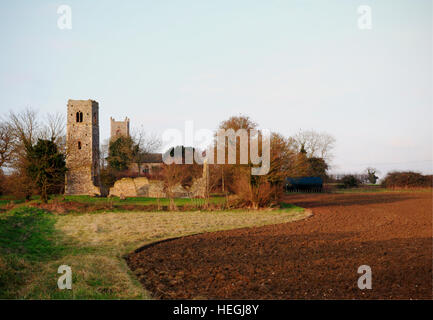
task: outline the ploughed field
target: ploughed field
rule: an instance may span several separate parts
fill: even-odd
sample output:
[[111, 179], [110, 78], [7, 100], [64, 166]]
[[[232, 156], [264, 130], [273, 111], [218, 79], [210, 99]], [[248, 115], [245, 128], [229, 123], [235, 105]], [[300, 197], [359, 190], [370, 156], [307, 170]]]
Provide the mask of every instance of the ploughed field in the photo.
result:
[[[428, 192], [407, 193], [346, 194], [288, 194], [285, 201], [313, 210], [313, 216], [298, 222], [196, 235], [156, 244], [128, 256], [127, 262], [145, 288], [149, 290], [155, 298], [172, 299], [336, 299], [432, 299], [432, 194]], [[360, 265], [369, 265], [372, 270], [372, 290], [359, 290], [357, 283], [360, 276], [357, 272]]]

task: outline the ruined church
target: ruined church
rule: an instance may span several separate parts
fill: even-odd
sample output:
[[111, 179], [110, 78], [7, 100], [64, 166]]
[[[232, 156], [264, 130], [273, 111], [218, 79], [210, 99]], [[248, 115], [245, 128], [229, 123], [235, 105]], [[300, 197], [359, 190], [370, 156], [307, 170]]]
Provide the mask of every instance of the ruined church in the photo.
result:
[[[165, 197], [162, 181], [154, 180], [149, 180], [146, 174], [150, 174], [162, 165], [162, 154], [158, 153], [144, 154], [139, 163], [132, 163], [127, 173], [137, 178], [124, 178], [115, 182], [114, 186], [108, 190], [103, 190], [100, 177], [99, 120], [99, 105], [97, 101], [90, 100], [68, 100], [67, 109], [67, 121], [66, 144], [67, 149], [66, 160], [67, 171], [65, 185], [65, 195], [118, 196], [126, 196]], [[130, 137], [130, 120], [126, 117], [124, 121], [117, 121], [110, 117], [110, 141], [114, 141], [120, 137]], [[187, 191], [179, 185], [174, 192], [178, 196], [199, 196], [204, 194], [204, 182], [208, 180], [207, 166], [204, 170], [203, 177], [195, 181], [191, 189]]]
[[65, 192], [66, 195], [101, 195], [99, 164], [100, 157], [99, 152], [99, 106], [98, 102], [91, 100], [68, 100], [67, 109], [67, 120], [66, 143], [67, 150], [66, 161], [67, 171], [66, 175]]

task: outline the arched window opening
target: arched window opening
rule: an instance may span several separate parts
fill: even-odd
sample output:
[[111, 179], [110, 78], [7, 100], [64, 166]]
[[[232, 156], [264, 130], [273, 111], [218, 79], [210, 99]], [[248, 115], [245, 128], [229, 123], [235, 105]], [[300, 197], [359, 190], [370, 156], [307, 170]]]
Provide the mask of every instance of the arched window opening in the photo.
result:
[[81, 141], [78, 141], [78, 149], [81, 150]]
[[79, 111], [79, 112], [76, 113], [76, 122], [83, 122], [83, 113]]

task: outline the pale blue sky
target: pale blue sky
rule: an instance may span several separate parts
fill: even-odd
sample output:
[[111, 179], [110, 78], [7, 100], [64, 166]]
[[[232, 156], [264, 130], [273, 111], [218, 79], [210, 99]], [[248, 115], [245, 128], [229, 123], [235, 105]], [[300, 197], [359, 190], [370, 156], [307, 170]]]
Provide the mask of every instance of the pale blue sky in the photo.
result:
[[[65, 112], [67, 99], [94, 99], [100, 103], [100, 122], [102, 139], [109, 137], [109, 116], [119, 119], [130, 116], [132, 126], [143, 126], [147, 131], [159, 133], [168, 128], [183, 128], [185, 120], [193, 120], [196, 128], [215, 129], [220, 121], [240, 113], [249, 115], [263, 127], [291, 136], [301, 128], [328, 132], [337, 138], [333, 168], [335, 172], [359, 171], [372, 164], [383, 172], [394, 169], [410, 169], [432, 173], [432, 0], [325, 1], [254, 0], [242, 1], [208, 0], [184, 1], [54, 1], [1, 1], [0, 8], [0, 36], [2, 44], [0, 67], [1, 111], [19, 110], [28, 106], [44, 112]], [[72, 7], [72, 30], [60, 30], [57, 26], [57, 8], [64, 3]], [[371, 5], [373, 30], [358, 30], [358, 5]]]

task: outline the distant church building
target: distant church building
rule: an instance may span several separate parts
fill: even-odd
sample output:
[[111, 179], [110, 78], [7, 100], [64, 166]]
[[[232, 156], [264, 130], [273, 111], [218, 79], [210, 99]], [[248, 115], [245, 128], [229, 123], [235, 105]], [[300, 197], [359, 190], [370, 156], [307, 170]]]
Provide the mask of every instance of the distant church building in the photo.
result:
[[[132, 176], [149, 176], [158, 172], [158, 170], [162, 165], [162, 153], [146, 153], [141, 156], [139, 163], [133, 163], [129, 166], [128, 170], [128, 174]], [[110, 142], [114, 142], [121, 137], [130, 137], [130, 120], [127, 116], [124, 121], [116, 121], [114, 118], [110, 117]]]
[[99, 148], [99, 105], [97, 101], [90, 100], [68, 100], [67, 109], [67, 127], [66, 144], [67, 150], [66, 165], [68, 170], [66, 174], [65, 195], [100, 195]]
[[124, 121], [115, 121], [115, 119], [111, 117], [110, 118], [110, 141], [114, 141], [120, 137], [129, 137], [130, 135], [130, 129], [129, 131], [130, 125], [130, 119], [126, 117]]
[[[66, 156], [66, 168], [65, 195], [86, 195], [97, 196], [103, 195], [123, 196], [165, 197], [165, 192], [159, 175], [163, 162], [161, 153], [144, 153], [136, 163], [132, 163], [125, 174], [130, 176], [116, 181], [113, 187], [107, 190], [101, 184], [100, 172], [99, 125], [99, 105], [97, 101], [90, 100], [68, 100], [67, 109]], [[204, 196], [208, 182], [208, 167], [206, 162], [203, 169], [203, 176], [195, 180], [188, 190], [179, 185], [173, 190], [177, 196]], [[129, 125], [130, 121], [127, 117], [124, 121], [116, 121], [111, 117], [111, 130], [110, 141], [114, 141], [120, 137], [130, 137]]]

